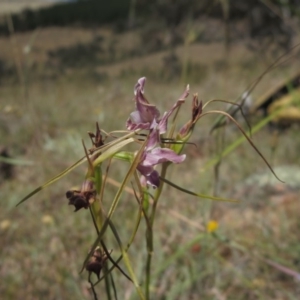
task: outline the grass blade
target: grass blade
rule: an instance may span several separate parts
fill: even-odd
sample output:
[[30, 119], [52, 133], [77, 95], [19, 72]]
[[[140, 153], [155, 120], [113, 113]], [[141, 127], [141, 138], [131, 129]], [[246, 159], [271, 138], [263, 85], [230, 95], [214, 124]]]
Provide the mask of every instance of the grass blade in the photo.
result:
[[204, 194], [196, 193], [189, 190], [183, 188], [164, 178], [160, 177], [160, 181], [161, 180], [166, 183], [175, 188], [185, 193], [195, 196], [199, 198], [210, 199], [210, 200], [228, 202], [238, 203], [241, 201], [237, 200], [224, 198], [212, 196]]

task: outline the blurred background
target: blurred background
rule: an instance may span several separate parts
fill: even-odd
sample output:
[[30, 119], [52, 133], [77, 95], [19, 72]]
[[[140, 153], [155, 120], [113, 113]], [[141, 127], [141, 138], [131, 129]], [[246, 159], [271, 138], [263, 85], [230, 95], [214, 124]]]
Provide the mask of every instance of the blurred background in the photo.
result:
[[[240, 143], [241, 132], [230, 125], [210, 133], [216, 117], [201, 118], [191, 140], [196, 146], [185, 147], [186, 163], [173, 167], [170, 180], [195, 192], [241, 200], [239, 204], [223, 203], [197, 199], [167, 187], [162, 196], [155, 225], [155, 247], [151, 293], [154, 299], [298, 299], [300, 292], [300, 203], [300, 137], [299, 133], [300, 109], [299, 82], [300, 37], [300, 0], [256, 0], [240, 1], [218, 0], [121, 0], [81, 0], [76, 1], [26, 0], [0, 0], [0, 277], [1, 299], [91, 299], [86, 273], [79, 274], [84, 259], [96, 236], [87, 210], [74, 213], [65, 196], [66, 191], [80, 185], [84, 177], [85, 165], [16, 208], [16, 204], [28, 193], [84, 156], [81, 139], [89, 143], [87, 131], [94, 131], [96, 120], [106, 132], [125, 128], [126, 119], [134, 107], [133, 88], [138, 78], [147, 76], [146, 95], [162, 112], [168, 110], [182, 93], [189, 82], [192, 95], [197, 92], [204, 103], [216, 98], [236, 102], [253, 82], [257, 83], [251, 94], [247, 111], [251, 112], [247, 118], [253, 129], [252, 140], [285, 184], [277, 181], [264, 162], [246, 142]], [[132, 217], [137, 201], [129, 193], [122, 198], [115, 223], [125, 244], [133, 230]], [[143, 223], [129, 252], [139, 278], [143, 274], [146, 251], [144, 241], [145, 226]], [[138, 299], [132, 284], [118, 272], [114, 270], [114, 279], [120, 299]], [[113, 162], [109, 177], [121, 183], [128, 166]], [[183, 125], [190, 117], [191, 95], [180, 117]], [[112, 180], [106, 191], [108, 200], [116, 193], [116, 185]], [[120, 253], [112, 237], [108, 243], [115, 256]], [[100, 282], [96, 289], [102, 300], [106, 299], [104, 287]], [[211, 109], [227, 110], [227, 104], [213, 103]], [[282, 114], [271, 117], [276, 106], [283, 105]], [[227, 151], [225, 156], [219, 161], [223, 149]], [[239, 119], [245, 131], [248, 125]]]

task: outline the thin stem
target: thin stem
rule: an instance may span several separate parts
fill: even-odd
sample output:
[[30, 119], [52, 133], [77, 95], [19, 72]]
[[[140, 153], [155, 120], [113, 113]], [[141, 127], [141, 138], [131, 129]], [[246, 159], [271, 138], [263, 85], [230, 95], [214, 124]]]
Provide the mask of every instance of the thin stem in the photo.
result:
[[[106, 291], [107, 299], [110, 300], [112, 299], [110, 286], [110, 282], [109, 278], [105, 273], [104, 281], [105, 279], [105, 287]], [[105, 265], [104, 267], [106, 269], [107, 269]]]
[[107, 220], [112, 231], [116, 239], [121, 251], [123, 259], [124, 262], [131, 277], [132, 281], [134, 284], [136, 288], [136, 290], [141, 300], [147, 300], [142, 292], [142, 291], [135, 274], [132, 267], [129, 257], [127, 253], [127, 249], [123, 247], [122, 243], [117, 231], [112, 222], [108, 219]]
[[92, 293], [94, 300], [98, 300], [97, 294], [95, 290], [94, 286], [91, 280], [91, 273], [90, 273], [88, 278], [88, 282], [90, 283]]
[[117, 294], [117, 288], [116, 288], [112, 273], [109, 273], [109, 275], [111, 283], [114, 293], [114, 298], [117, 300], [118, 299]]
[[102, 227], [103, 223], [103, 217], [101, 207], [101, 200], [99, 196], [101, 196], [102, 182], [102, 178], [101, 165], [99, 165], [94, 168], [95, 174], [95, 180], [96, 194], [96, 198], [95, 200], [91, 206], [91, 209], [97, 228], [98, 235]]
[[[113, 264], [113, 266], [119, 270], [128, 280], [132, 282], [131, 278], [124, 272], [118, 264], [118, 263], [114, 261], [110, 254], [110, 253], [107, 248], [104, 242], [101, 239], [101, 245], [104, 251], [107, 256], [109, 261]], [[112, 272], [107, 273], [109, 274]]]
[[[140, 223], [141, 217], [141, 207], [137, 215], [137, 219], [136, 224], [137, 224], [136, 228], [132, 234], [127, 245], [125, 249], [125, 251], [129, 251], [128, 250], [133, 241]], [[111, 259], [111, 261], [113, 264], [113, 265], [108, 271], [109, 274], [116, 266], [119, 263], [123, 257], [122, 254], [114, 263]], [[110, 260], [110, 256], [104, 244], [102, 245], [103, 247], [105, 252], [108, 256], [108, 257]], [[103, 275], [94, 285], [94, 286], [98, 284], [103, 278]], [[131, 281], [133, 280], [131, 278], [127, 278]], [[126, 274], [125, 277], [127, 277]]]
[[[272, 168], [269, 163], [263, 155], [258, 149], [252, 141], [248, 136], [247, 134], [242, 128], [236, 120], [231, 116], [225, 112], [219, 111], [212, 111], [214, 110], [202, 114], [202, 117], [209, 114], [222, 114], [231, 120], [238, 128], [243, 135], [243, 138], [246, 138], [249, 143], [252, 147], [262, 159], [268, 167], [273, 174], [279, 181], [284, 183], [276, 174]], [[273, 116], [273, 114], [270, 116], [269, 117]], [[277, 111], [274, 112], [274, 113], [275, 114]], [[236, 140], [235, 144], [237, 142]], [[253, 131], [254, 133], [254, 128]], [[278, 111], [280, 111], [279, 109]], [[268, 119], [267, 117], [266, 119]], [[226, 149], [225, 150], [226, 152]]]
[[[149, 300], [150, 298], [150, 294], [151, 272], [151, 267], [153, 251], [153, 228], [158, 201], [162, 191], [164, 183], [161, 181], [159, 186], [155, 194], [153, 205], [149, 220], [149, 226], [147, 226], [146, 233], [146, 241], [148, 254], [147, 255], [146, 268], [146, 272], [145, 291], [146, 299]], [[163, 178], [165, 177], [168, 165], [170, 165], [168, 163], [164, 163], [162, 167], [161, 176]]]

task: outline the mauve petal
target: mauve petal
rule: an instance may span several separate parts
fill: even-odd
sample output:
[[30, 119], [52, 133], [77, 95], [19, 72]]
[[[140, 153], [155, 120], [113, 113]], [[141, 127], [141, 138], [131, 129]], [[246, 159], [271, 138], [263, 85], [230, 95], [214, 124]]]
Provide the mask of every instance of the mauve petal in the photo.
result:
[[143, 166], [153, 166], [163, 162], [170, 161], [174, 163], [180, 163], [184, 161], [186, 157], [186, 155], [179, 155], [177, 154], [172, 150], [168, 148], [156, 148], [151, 151], [147, 153], [145, 158], [143, 162], [142, 161]]
[[167, 121], [169, 117], [177, 107], [184, 103], [184, 100], [178, 100], [168, 112], [165, 112], [162, 118], [159, 123], [159, 127], [158, 128], [161, 134], [165, 133], [167, 128]]
[[126, 126], [128, 130], [145, 129], [150, 129], [150, 125], [152, 121], [152, 119], [150, 116], [149, 121], [143, 118], [142, 117], [139, 111], [135, 111], [130, 114], [130, 118], [127, 120], [126, 125]]
[[154, 188], [155, 188], [159, 187], [160, 181], [159, 177], [159, 173], [155, 170], [151, 170], [153, 171], [147, 175], [141, 175], [140, 178], [140, 182], [143, 187], [147, 187], [145, 186], [150, 185]]
[[189, 84], [188, 84], [185, 91], [184, 92], [180, 97], [179, 100], [183, 100], [183, 101], [188, 97], [189, 93]]
[[147, 187], [147, 180], [145, 176], [141, 175], [140, 178], [140, 182], [142, 187]]
[[140, 78], [135, 86], [134, 91], [137, 111], [140, 113], [140, 117], [143, 122], [149, 122], [151, 123], [154, 118], [159, 118], [160, 114], [158, 110], [155, 105], [150, 104], [144, 96], [144, 86], [146, 81], [146, 77], [141, 77], [143, 78]]
[[136, 97], [135, 96], [137, 110], [140, 111], [140, 108], [138, 106], [141, 104], [150, 104], [144, 96], [144, 86], [147, 79], [144, 77], [140, 78], [134, 88], [134, 94]]
[[132, 122], [137, 124], [139, 123], [143, 123], [143, 120], [142, 119], [139, 111], [135, 111], [131, 113], [130, 112], [130, 117], [132, 121]]
[[128, 119], [126, 122], [126, 127], [127, 129], [132, 131], [140, 129], [145, 130], [149, 130], [150, 128], [150, 123], [139, 123], [137, 124], [132, 122], [131, 119]]
[[146, 77], [141, 77], [143, 78], [138, 79], [138, 81], [134, 88], [134, 94], [137, 95], [139, 91], [140, 92], [143, 94], [144, 94], [144, 86], [146, 81]]
[[[160, 142], [159, 132], [155, 129], [151, 129], [150, 133], [149, 134], [149, 138], [145, 149], [147, 153], [151, 151], [157, 144], [158, 143]], [[150, 129], [152, 126], [151, 124]]]
[[134, 88], [134, 94], [136, 97], [135, 96], [136, 106], [137, 109], [140, 113], [143, 109], [144, 108], [140, 106], [142, 105], [150, 105], [146, 98], [144, 96], [144, 87], [146, 79], [147, 78], [143, 77], [141, 78], [140, 78]]
[[165, 112], [161, 120], [160, 120], [158, 125], [157, 128], [160, 134], [162, 134], [166, 133], [167, 129], [167, 125], [168, 115], [169, 117], [168, 112]]
[[153, 119], [153, 120], [150, 126], [150, 130], [156, 130], [157, 132], [157, 128], [158, 124], [156, 120], [157, 119]]
[[160, 134], [164, 134], [167, 130], [167, 121], [169, 117], [177, 107], [178, 107], [186, 101], [184, 100], [188, 97], [189, 93], [189, 85], [187, 85], [186, 89], [182, 95], [181, 95], [179, 99], [173, 106], [170, 111], [164, 113], [163, 117], [162, 118], [159, 122], [158, 129], [160, 133]]
[[160, 114], [159, 110], [157, 109], [155, 105], [150, 104], [144, 96], [144, 86], [146, 81], [146, 77], [141, 77], [138, 81], [134, 88], [136, 107], [136, 111], [132, 112], [130, 115], [131, 121], [127, 121], [127, 129], [129, 130], [144, 129], [149, 129], [150, 124], [154, 121], [152, 120], [154, 120], [159, 118]]
[[140, 173], [146, 177], [150, 175], [151, 173], [152, 171], [153, 173], [153, 168], [152, 164], [151, 166], [146, 166], [142, 164], [139, 164], [137, 168], [137, 169]]
[[144, 103], [140, 100], [137, 100], [136, 105], [138, 113], [139, 112], [142, 122], [148, 122], [150, 123], [155, 119], [159, 118], [160, 114], [159, 110], [157, 109], [155, 105]]
[[156, 170], [153, 170], [150, 175], [146, 177], [147, 181], [148, 184], [152, 185], [153, 188], [158, 188], [160, 183], [159, 174]]

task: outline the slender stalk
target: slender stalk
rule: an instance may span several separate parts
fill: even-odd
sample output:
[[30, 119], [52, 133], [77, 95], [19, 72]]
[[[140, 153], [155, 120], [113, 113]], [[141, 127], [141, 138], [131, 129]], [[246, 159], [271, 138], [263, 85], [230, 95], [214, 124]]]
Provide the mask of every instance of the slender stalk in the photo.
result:
[[[221, 153], [217, 156], [211, 159], [202, 167], [201, 171], [205, 170], [211, 167], [218, 162], [220, 158], [223, 158], [228, 155], [232, 152], [241, 144], [245, 141], [247, 140], [247, 136], [243, 135], [228, 146], [224, 149], [222, 153]], [[265, 126], [274, 118], [280, 113], [281, 109], [279, 109], [274, 112], [262, 120], [252, 128], [246, 132], [246, 135], [253, 135]]]
[[104, 278], [105, 282], [105, 287], [107, 298], [109, 300], [111, 300], [112, 299], [110, 287], [110, 281], [108, 276], [107, 274]]
[[101, 207], [101, 200], [99, 196], [100, 194], [101, 196], [102, 182], [102, 178], [101, 165], [99, 165], [94, 168], [95, 172], [95, 180], [96, 194], [96, 198], [94, 202], [91, 206], [91, 209], [97, 226], [97, 230], [98, 234], [101, 229], [103, 222], [103, 217]]
[[[146, 233], [146, 240], [148, 255], [147, 253], [146, 270], [145, 291], [146, 299], [148, 300], [150, 299], [150, 295], [151, 273], [151, 267], [153, 252], [153, 228], [158, 201], [162, 191], [164, 183], [162, 180], [155, 194], [154, 200], [151, 213], [149, 219], [149, 226], [147, 226]], [[162, 166], [161, 177], [164, 178], [166, 174], [167, 168], [169, 164], [165, 162]]]
[[117, 231], [112, 222], [108, 219], [108, 222], [111, 229], [117, 241], [121, 251], [124, 263], [126, 266], [133, 283], [134, 283], [136, 290], [141, 300], [146, 300], [146, 299], [143, 293], [139, 284], [136, 276], [133, 270], [129, 257], [127, 253], [127, 249], [123, 247], [122, 243]]
[[88, 282], [90, 283], [92, 295], [93, 295], [94, 300], [98, 300], [97, 294], [95, 290], [94, 286], [91, 280], [91, 274], [89, 274]]
[[[98, 236], [103, 224], [103, 213], [101, 208], [102, 198], [101, 200], [102, 190], [102, 175], [101, 164], [94, 168], [95, 187], [96, 189], [96, 198], [92, 205], [91, 206], [91, 212], [97, 234]], [[105, 272], [105, 287], [107, 298], [109, 300], [113, 299], [112, 298], [111, 293], [111, 279], [110, 281], [107, 275], [107, 265], [106, 263], [103, 267]], [[97, 298], [95, 291], [93, 289], [93, 293], [96, 300]], [[103, 239], [100, 241], [103, 246], [104, 242]]]

